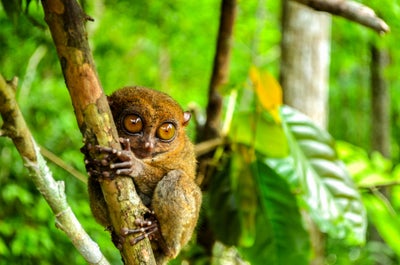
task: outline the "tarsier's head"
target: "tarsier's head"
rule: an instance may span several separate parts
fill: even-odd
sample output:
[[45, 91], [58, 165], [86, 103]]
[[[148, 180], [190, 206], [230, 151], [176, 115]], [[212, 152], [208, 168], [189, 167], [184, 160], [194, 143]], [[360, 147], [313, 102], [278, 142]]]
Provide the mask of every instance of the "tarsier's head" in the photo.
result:
[[180, 142], [184, 141], [185, 136], [185, 128], [189, 121], [191, 116], [189, 112], [184, 112], [177, 102], [165, 93], [141, 87], [125, 87], [113, 93], [108, 99], [110, 106], [119, 135], [121, 137], [130, 139], [132, 150], [138, 158], [151, 158], [163, 153], [173, 151], [181, 146]]

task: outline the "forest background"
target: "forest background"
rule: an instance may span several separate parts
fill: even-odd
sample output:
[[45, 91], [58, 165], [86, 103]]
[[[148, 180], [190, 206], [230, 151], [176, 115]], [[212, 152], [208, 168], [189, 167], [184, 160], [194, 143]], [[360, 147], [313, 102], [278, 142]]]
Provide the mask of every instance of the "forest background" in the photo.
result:
[[[324, 264], [399, 264], [400, 250], [396, 245], [400, 240], [399, 197], [400, 163], [399, 148], [399, 100], [398, 61], [400, 53], [396, 47], [399, 34], [400, 4], [396, 1], [367, 1], [369, 5], [391, 26], [391, 32], [382, 37], [368, 28], [335, 16], [332, 21], [329, 80], [328, 131], [338, 143], [335, 147], [351, 174], [367, 213], [369, 226], [365, 241], [359, 235], [343, 234], [339, 231], [325, 230]], [[96, 21], [88, 23], [89, 38], [100, 78], [107, 94], [126, 85], [140, 85], [165, 91], [187, 108], [194, 105], [204, 113], [208, 98], [207, 93], [211, 73], [219, 22], [220, 2], [206, 0], [200, 5], [194, 1], [155, 2], [145, 1], [86, 1], [82, 3], [85, 10]], [[42, 8], [38, 3], [22, 4], [20, 13], [6, 12], [3, 0], [0, 16], [0, 71], [5, 78], [19, 77], [17, 100], [37, 142], [42, 146], [77, 171], [73, 175], [85, 174], [82, 155], [79, 151], [82, 141], [51, 37], [43, 20]], [[0, 146], [0, 264], [84, 264], [83, 258], [78, 254], [64, 234], [57, 230], [49, 208], [27, 176], [27, 172], [11, 141], [2, 137]], [[221, 91], [228, 103], [232, 90], [245, 91], [251, 79], [250, 69], [279, 79], [281, 58], [281, 1], [239, 1], [233, 35], [229, 80]], [[389, 93], [388, 102], [390, 127], [383, 130], [389, 130], [390, 153], [381, 154], [373, 148], [373, 117], [371, 85], [371, 47], [386, 51], [388, 58], [383, 72]], [[49, 163], [55, 177], [66, 182], [68, 201], [85, 228], [113, 264], [118, 263], [120, 258], [102, 227], [95, 223], [90, 213], [85, 185], [62, 167], [55, 165], [53, 157]], [[251, 231], [245, 236], [239, 235], [234, 239], [221, 236], [220, 241], [239, 248], [233, 249], [216, 244], [213, 251], [215, 265], [229, 260], [240, 264], [241, 259], [263, 264], [253, 256], [257, 251], [248, 246], [254, 243], [258, 249], [279, 260], [285, 255], [299, 254], [301, 261], [307, 262], [314, 254], [308, 242], [299, 240], [301, 245], [296, 251], [274, 245], [272, 249], [268, 243], [250, 239], [251, 243], [241, 242], [239, 238], [254, 237], [252, 228], [260, 226], [257, 222], [239, 229]], [[209, 258], [201, 245], [193, 243], [182, 258], [207, 263]], [[275, 234], [272, 239], [279, 242], [291, 241], [284, 235], [280, 235], [272, 228]], [[270, 165], [265, 171], [275, 176], [279, 170]], [[193, 140], [197, 133], [193, 125], [189, 132]], [[300, 238], [304, 230], [295, 230]], [[211, 209], [204, 214], [215, 214]], [[312, 129], [311, 122], [304, 121]], [[285, 264], [279, 261], [269, 264]]]

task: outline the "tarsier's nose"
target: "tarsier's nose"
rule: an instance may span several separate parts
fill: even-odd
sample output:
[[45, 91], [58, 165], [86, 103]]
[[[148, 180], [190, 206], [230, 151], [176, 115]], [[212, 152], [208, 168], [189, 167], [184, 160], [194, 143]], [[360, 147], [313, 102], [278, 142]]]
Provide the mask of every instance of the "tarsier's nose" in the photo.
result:
[[145, 147], [146, 151], [151, 152], [154, 148], [154, 142], [150, 140], [147, 140], [145, 143]]

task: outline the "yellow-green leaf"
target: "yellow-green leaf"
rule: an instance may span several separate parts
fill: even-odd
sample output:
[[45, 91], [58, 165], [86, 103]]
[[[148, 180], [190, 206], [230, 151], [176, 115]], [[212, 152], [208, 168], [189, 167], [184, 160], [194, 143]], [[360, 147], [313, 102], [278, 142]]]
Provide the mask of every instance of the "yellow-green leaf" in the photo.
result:
[[279, 113], [279, 108], [282, 104], [282, 89], [280, 85], [274, 77], [270, 73], [266, 71], [260, 72], [257, 68], [253, 66], [250, 70], [250, 78], [253, 84], [254, 91], [256, 92], [258, 100], [263, 108], [268, 111], [277, 123], [280, 123], [281, 119]]

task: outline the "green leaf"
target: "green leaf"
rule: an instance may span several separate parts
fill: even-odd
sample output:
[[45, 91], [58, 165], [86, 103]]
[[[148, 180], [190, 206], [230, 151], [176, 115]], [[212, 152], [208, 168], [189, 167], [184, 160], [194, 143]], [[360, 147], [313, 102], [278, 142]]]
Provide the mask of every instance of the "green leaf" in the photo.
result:
[[19, 16], [22, 11], [22, 0], [1, 0], [2, 4], [7, 15], [14, 24], [16, 24]]
[[218, 173], [214, 174], [209, 185], [209, 191], [205, 196], [205, 203], [211, 227], [218, 240], [227, 245], [235, 245], [244, 257], [253, 264], [308, 264], [308, 259], [310, 248], [308, 235], [304, 230], [296, 199], [292, 193], [286, 181], [265, 164], [262, 155], [255, 156], [252, 147], [241, 145], [232, 145], [232, 153], [227, 153], [219, 165]]
[[234, 245], [247, 247], [253, 245], [257, 229], [255, 223], [258, 206], [258, 196], [255, 185], [249, 162], [249, 148], [235, 144], [234, 152], [230, 153], [228, 157], [224, 157], [222, 162], [223, 166], [217, 174], [215, 174], [211, 180], [207, 199], [210, 218], [210, 223], [218, 239], [228, 245]]
[[367, 209], [368, 215], [381, 236], [388, 245], [395, 251], [398, 256], [400, 256], [400, 229], [399, 231], [400, 223], [400, 216], [395, 212], [393, 210], [390, 205], [387, 204], [387, 202], [378, 197], [371, 194], [363, 194], [363, 200]]
[[8, 248], [6, 243], [5, 242], [1, 237], [0, 240], [0, 254], [1, 256], [5, 256], [9, 255], [9, 251], [10, 252]]
[[236, 198], [237, 197], [240, 228], [240, 234], [238, 246], [248, 247], [254, 244], [256, 233], [256, 224], [255, 224], [258, 205], [258, 195], [256, 191], [256, 187], [254, 177], [250, 167], [252, 156], [251, 151], [249, 148], [242, 145], [234, 145], [237, 149], [232, 151], [230, 174], [232, 189]]
[[230, 157], [226, 155], [219, 162], [219, 168], [217, 168], [216, 172], [210, 180], [208, 192], [204, 194], [203, 199], [210, 226], [213, 231], [216, 238], [224, 244], [229, 245], [235, 245], [238, 243], [240, 235], [240, 224], [238, 210], [238, 204], [237, 199], [233, 194], [230, 174], [231, 162]]
[[396, 171], [391, 172], [392, 164], [390, 160], [375, 152], [371, 154], [371, 158], [365, 150], [349, 143], [339, 141], [337, 144], [337, 148], [339, 156], [345, 163], [355, 182], [358, 187], [371, 187], [383, 185], [389, 185], [394, 183], [400, 181], [400, 176], [396, 175]]
[[281, 110], [282, 119], [290, 150], [294, 169], [290, 177], [296, 179], [291, 181], [291, 183], [296, 183], [295, 189], [299, 189], [301, 197], [310, 215], [322, 231], [328, 233], [333, 237], [340, 238], [344, 238], [353, 243], [362, 243], [365, 241], [366, 225], [366, 214], [359, 194], [353, 182], [344, 165], [338, 158], [336, 153], [333, 139], [327, 132], [322, 130], [312, 123], [309, 118], [289, 107], [283, 106]]
[[[310, 249], [309, 236], [303, 227], [302, 220], [295, 196], [293, 195], [287, 182], [279, 175], [262, 161], [262, 157], [258, 156], [257, 161], [252, 164], [253, 173], [256, 178], [257, 185], [260, 196], [260, 213], [257, 217], [257, 234], [255, 244], [250, 248], [240, 248], [240, 250], [247, 259], [253, 264], [277, 264], [281, 265], [290, 264], [309, 264], [309, 257]], [[270, 235], [265, 234], [269, 231]], [[269, 227], [267, 231], [264, 230]]]

